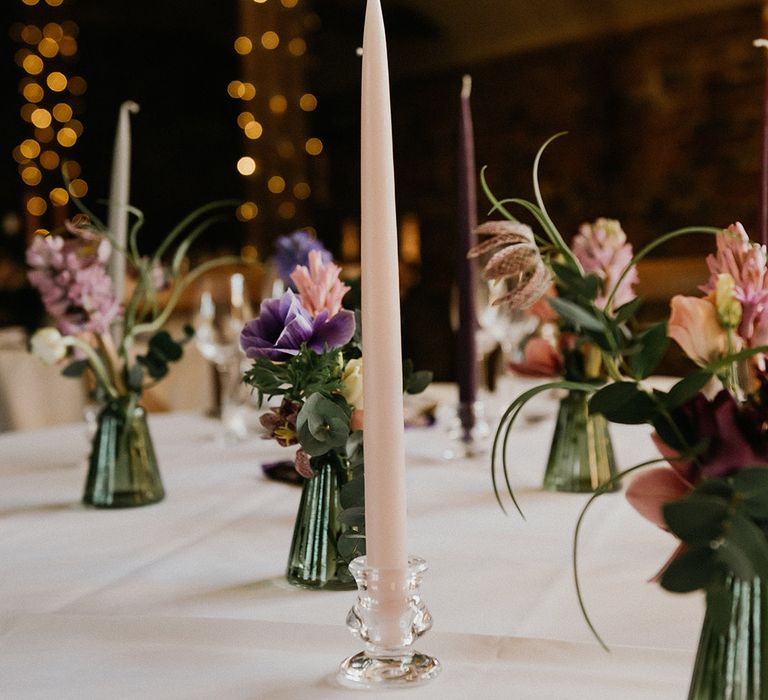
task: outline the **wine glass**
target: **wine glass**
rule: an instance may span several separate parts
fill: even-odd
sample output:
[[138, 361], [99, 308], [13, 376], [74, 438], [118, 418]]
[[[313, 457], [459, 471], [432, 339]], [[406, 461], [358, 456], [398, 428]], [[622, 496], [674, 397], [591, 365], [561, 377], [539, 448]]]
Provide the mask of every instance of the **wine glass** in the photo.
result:
[[243, 356], [239, 341], [241, 331], [245, 323], [253, 317], [243, 274], [234, 272], [217, 285], [209, 283], [202, 289], [195, 321], [195, 343], [202, 356], [214, 365], [216, 370], [220, 415], [223, 429], [216, 440], [227, 444], [246, 437], [247, 429], [242, 403], [236, 399], [241, 390], [240, 373]]

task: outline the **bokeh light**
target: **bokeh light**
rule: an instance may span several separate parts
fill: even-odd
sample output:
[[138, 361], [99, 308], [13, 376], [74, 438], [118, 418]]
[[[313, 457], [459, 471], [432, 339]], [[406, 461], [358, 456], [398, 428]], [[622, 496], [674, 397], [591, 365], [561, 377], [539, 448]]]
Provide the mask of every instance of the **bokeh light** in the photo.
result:
[[273, 175], [275, 176], [270, 177], [267, 184], [269, 191], [275, 194], [280, 194], [285, 190], [286, 184], [284, 178], [278, 175]]
[[70, 183], [69, 188], [70, 193], [75, 197], [80, 198], [85, 197], [88, 191], [88, 186], [84, 179], [77, 178]]
[[44, 65], [42, 60], [39, 56], [32, 54], [28, 54], [23, 60], [22, 66], [26, 72], [32, 75], [38, 75], [43, 71]]
[[288, 50], [291, 55], [297, 57], [303, 56], [306, 53], [307, 47], [306, 43], [304, 39], [300, 37], [297, 37], [290, 40], [288, 44]]
[[82, 95], [86, 92], [87, 88], [87, 83], [83, 77], [77, 76], [73, 76], [68, 82], [68, 86], [70, 93], [76, 96]]
[[35, 127], [44, 128], [50, 126], [52, 120], [51, 113], [47, 109], [41, 108], [35, 108], [31, 115], [31, 121]]
[[38, 45], [38, 50], [42, 57], [53, 58], [59, 53], [59, 44], [51, 38], [46, 37], [41, 40]]
[[21, 177], [24, 183], [30, 186], [36, 186], [41, 182], [42, 174], [38, 168], [34, 166], [27, 166], [21, 170]]
[[40, 153], [41, 148], [38, 142], [32, 139], [25, 139], [20, 145], [20, 151], [24, 158], [29, 159], [36, 158]]
[[254, 219], [258, 214], [258, 206], [253, 201], [246, 201], [239, 206], [236, 211], [237, 218], [242, 221], [248, 221]]
[[65, 75], [57, 70], [49, 74], [46, 80], [48, 87], [55, 92], [60, 92], [66, 89], [67, 85], [67, 79]]
[[284, 201], [279, 205], [278, 210], [278, 214], [281, 218], [286, 219], [290, 219], [294, 217], [296, 213], [296, 207], [294, 203], [289, 201]]
[[57, 103], [52, 110], [53, 115], [56, 120], [63, 123], [67, 122], [72, 119], [73, 113], [71, 106], [66, 103]]
[[263, 132], [263, 127], [259, 122], [254, 120], [250, 122], [245, 126], [244, 131], [247, 138], [254, 140], [260, 138]]
[[27, 211], [31, 214], [35, 216], [41, 216], [46, 212], [47, 208], [47, 203], [42, 197], [38, 196], [33, 196], [28, 200], [26, 205]]
[[314, 111], [318, 104], [317, 99], [313, 94], [307, 93], [302, 95], [299, 101], [300, 108], [304, 111], [309, 112]]
[[287, 100], [285, 96], [278, 94], [271, 97], [269, 101], [269, 109], [275, 114], [282, 114], [286, 112], [287, 108]]
[[293, 188], [293, 193], [296, 198], [300, 200], [305, 200], [309, 197], [311, 193], [311, 189], [308, 183], [304, 182], [298, 182]]
[[305, 149], [308, 154], [312, 156], [316, 156], [320, 154], [323, 149], [323, 145], [322, 141], [318, 138], [312, 137], [306, 141]]
[[74, 145], [77, 140], [77, 135], [73, 128], [68, 127], [64, 127], [59, 130], [56, 137], [59, 144], [64, 147], [70, 147]]
[[239, 159], [237, 163], [237, 169], [240, 174], [247, 176], [254, 174], [256, 170], [256, 164], [253, 158], [249, 156], [244, 156]]
[[63, 187], [58, 187], [51, 190], [49, 194], [49, 198], [52, 203], [56, 206], [62, 206], [66, 205], [69, 201], [69, 194]]
[[253, 49], [253, 45], [251, 39], [245, 36], [239, 36], [234, 43], [234, 48], [236, 52], [241, 55], [246, 55], [250, 53]]
[[271, 50], [275, 49], [279, 45], [280, 39], [277, 33], [271, 30], [263, 33], [261, 37], [261, 42], [262, 46], [266, 49]]
[[51, 150], [45, 150], [40, 155], [40, 162], [43, 167], [48, 170], [55, 170], [59, 165], [60, 161], [60, 157], [55, 151]]
[[25, 99], [32, 103], [38, 103], [44, 98], [44, 91], [41, 85], [35, 82], [29, 82], [23, 87], [22, 93]]

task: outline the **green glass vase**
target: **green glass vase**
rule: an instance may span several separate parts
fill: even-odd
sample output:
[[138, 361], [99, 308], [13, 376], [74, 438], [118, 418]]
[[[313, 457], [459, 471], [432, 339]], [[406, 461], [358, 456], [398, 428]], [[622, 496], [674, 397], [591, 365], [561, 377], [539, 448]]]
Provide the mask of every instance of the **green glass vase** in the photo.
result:
[[702, 628], [688, 698], [692, 700], [767, 700], [768, 692], [768, 588], [762, 579], [747, 581], [730, 576], [725, 580], [731, 594], [730, 614], [724, 622], [708, 605]]
[[83, 501], [86, 504], [102, 508], [121, 508], [143, 506], [163, 500], [164, 491], [144, 408], [139, 405], [139, 395], [131, 394], [108, 401], [98, 415], [96, 432], [93, 439]]
[[[588, 408], [588, 395], [584, 392], [572, 391], [561, 400], [546, 469], [543, 486], [546, 490], [570, 492], [593, 492], [616, 475], [615, 459], [606, 419], [601, 415], [590, 415]], [[616, 490], [621, 486], [615, 481], [607, 490]]]
[[345, 560], [338, 552], [338, 539], [350, 529], [341, 523], [338, 516], [341, 511], [340, 492], [342, 486], [353, 478], [347, 459], [331, 451], [310, 461], [314, 475], [304, 482], [292, 539], [286, 574], [289, 583], [303, 588], [338, 590], [355, 590], [356, 585]]

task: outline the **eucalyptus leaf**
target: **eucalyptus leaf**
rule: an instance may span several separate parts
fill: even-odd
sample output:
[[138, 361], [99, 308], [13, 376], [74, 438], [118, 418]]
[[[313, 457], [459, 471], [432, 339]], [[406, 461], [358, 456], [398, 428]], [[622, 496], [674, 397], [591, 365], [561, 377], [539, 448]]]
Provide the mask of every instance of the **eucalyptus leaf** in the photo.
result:
[[660, 581], [662, 587], [670, 592], [684, 593], [707, 587], [710, 582], [722, 571], [714, 551], [707, 546], [699, 546], [687, 549], [674, 558], [663, 572]]
[[625, 424], [639, 424], [648, 422], [657, 409], [650, 396], [645, 392], [640, 390], [635, 382], [615, 382], [602, 388], [591, 397], [589, 403], [589, 409], [591, 413], [601, 413], [610, 421]]
[[345, 562], [350, 562], [354, 559], [366, 553], [365, 538], [363, 534], [347, 532], [340, 535], [337, 541], [337, 549], [339, 554]]
[[419, 370], [421, 371], [412, 372], [407, 379], [405, 387], [405, 392], [412, 395], [421, 393], [429, 386], [433, 379], [433, 372], [426, 370]]
[[68, 364], [62, 371], [63, 376], [71, 378], [81, 377], [89, 365], [88, 360], [84, 359], [79, 360], [76, 360]]
[[350, 508], [364, 503], [364, 478], [355, 478], [342, 485], [340, 489], [340, 503], [343, 509]]
[[691, 544], [705, 544], [720, 537], [723, 532], [723, 524], [728, 514], [728, 503], [719, 497], [707, 495], [692, 494], [686, 498], [664, 504], [662, 511], [665, 522], [671, 531], [684, 542]]
[[364, 506], [354, 506], [343, 509], [338, 516], [339, 522], [344, 525], [360, 528], [365, 526], [365, 511]]

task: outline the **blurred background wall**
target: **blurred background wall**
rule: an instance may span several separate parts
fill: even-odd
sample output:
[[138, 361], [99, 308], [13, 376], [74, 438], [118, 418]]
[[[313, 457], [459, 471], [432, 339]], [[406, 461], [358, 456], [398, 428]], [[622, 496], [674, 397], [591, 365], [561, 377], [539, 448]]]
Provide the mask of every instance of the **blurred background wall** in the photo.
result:
[[[406, 285], [403, 301], [406, 353], [433, 366], [439, 379], [451, 379], [453, 366], [449, 308], [454, 269], [457, 113], [461, 74], [472, 73], [478, 165], [488, 165], [488, 178], [498, 195], [530, 197], [532, 160], [539, 145], [556, 131], [570, 132], [550, 149], [542, 167], [542, 187], [550, 213], [567, 237], [584, 221], [607, 215], [620, 219], [635, 247], [683, 224], [726, 225], [737, 219], [756, 232], [765, 56], [751, 45], [761, 34], [761, 2], [729, 0], [571, 0], [445, 2], [441, 0], [382, 0], [389, 33], [398, 200]], [[1, 11], [5, 36], [0, 72], [0, 325], [35, 325], [40, 309], [24, 283], [23, 250], [30, 235], [57, 226], [74, 210], [60, 168], [71, 160], [87, 203], [98, 210], [107, 193], [117, 107], [125, 99], [137, 100], [142, 110], [133, 120], [132, 202], [147, 214], [143, 245], [150, 247], [185, 213], [208, 200], [232, 197], [241, 201], [237, 219], [220, 225], [198, 246], [198, 257], [230, 249], [265, 259], [274, 236], [308, 226], [340, 257], [354, 263], [359, 209], [359, 56], [364, 5], [363, 0], [215, 0], [183, 1], [6, 0]], [[681, 263], [659, 268], [669, 290], [670, 270], [687, 270], [685, 258], [709, 249], [706, 240], [682, 240], [660, 253]], [[50, 82], [52, 72], [64, 75], [66, 87]], [[645, 287], [659, 292], [652, 278]]]

